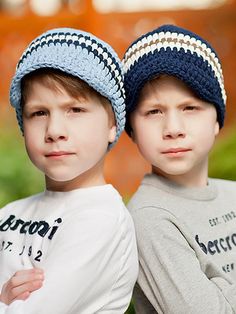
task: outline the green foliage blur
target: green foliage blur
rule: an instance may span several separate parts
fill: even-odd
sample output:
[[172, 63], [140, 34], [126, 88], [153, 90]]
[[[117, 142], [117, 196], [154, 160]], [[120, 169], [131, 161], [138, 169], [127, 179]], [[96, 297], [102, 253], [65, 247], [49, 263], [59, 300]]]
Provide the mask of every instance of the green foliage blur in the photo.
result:
[[0, 208], [9, 202], [13, 201], [13, 200], [25, 197], [43, 190], [44, 180], [43, 175], [39, 171], [35, 169], [28, 157], [24, 147], [23, 137], [18, 129], [9, 126], [9, 130], [6, 126], [1, 132], [0, 141]]
[[236, 181], [236, 129], [232, 129], [226, 135], [218, 140], [215, 145], [213, 150], [210, 155], [209, 162], [209, 176], [219, 178]]
[[[6, 204], [16, 199], [22, 198], [32, 194], [40, 192], [44, 189], [44, 180], [43, 176], [30, 162], [24, 148], [23, 138], [18, 129], [11, 128], [5, 128], [1, 130], [0, 145], [0, 208]], [[216, 177], [233, 180], [236, 180], [236, 130], [231, 130], [228, 134], [218, 140], [210, 156], [209, 167], [209, 175], [212, 177]], [[132, 302], [126, 314], [135, 314]]]

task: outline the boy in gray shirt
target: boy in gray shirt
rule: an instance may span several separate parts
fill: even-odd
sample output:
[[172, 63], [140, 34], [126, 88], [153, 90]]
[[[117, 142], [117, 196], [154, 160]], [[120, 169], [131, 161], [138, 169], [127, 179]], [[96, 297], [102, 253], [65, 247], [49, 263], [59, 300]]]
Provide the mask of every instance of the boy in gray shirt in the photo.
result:
[[127, 109], [128, 115], [126, 130], [138, 147], [144, 158], [151, 164], [152, 173], [145, 176], [139, 188], [132, 198], [128, 205], [135, 223], [139, 252], [140, 272], [134, 295], [136, 313], [194, 314], [213, 313], [236, 313], [236, 182], [208, 178], [208, 156], [219, 130], [223, 126], [226, 100], [221, 64], [217, 55], [209, 43], [194, 33], [173, 25], [164, 25], [140, 37], [127, 49], [123, 61], [125, 72], [125, 87], [127, 95]]

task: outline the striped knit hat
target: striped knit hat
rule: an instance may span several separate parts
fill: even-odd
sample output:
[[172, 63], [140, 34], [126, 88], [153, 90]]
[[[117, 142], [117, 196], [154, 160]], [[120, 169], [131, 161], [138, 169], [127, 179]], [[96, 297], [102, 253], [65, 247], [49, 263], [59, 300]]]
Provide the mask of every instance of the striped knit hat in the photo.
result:
[[[220, 127], [223, 126], [224, 120], [226, 97], [224, 86], [224, 81], [220, 62], [216, 53], [209, 43], [197, 35], [185, 29], [172, 25], [164, 25], [142, 36], [132, 43], [127, 50], [124, 56], [123, 62], [125, 75], [126, 107], [127, 114], [131, 113], [136, 108], [140, 91], [146, 82], [162, 74], [166, 74], [174, 76], [185, 82], [196, 94], [199, 98], [212, 104], [216, 107], [218, 120]], [[130, 126], [127, 120], [126, 130], [130, 135]]]
[[116, 119], [117, 133], [115, 141], [111, 146], [116, 142], [124, 128], [125, 124], [125, 100], [123, 84], [123, 74], [120, 60], [112, 48], [106, 43], [89, 33], [74, 29], [68, 28], [60, 28], [47, 31], [32, 41], [21, 57], [18, 63], [15, 75], [12, 80], [10, 92], [10, 102], [16, 111], [18, 123], [23, 133], [23, 126], [21, 102], [21, 80], [27, 74], [41, 68], [49, 68], [58, 69], [66, 73], [70, 74], [83, 80], [99, 93], [108, 99], [111, 103]]

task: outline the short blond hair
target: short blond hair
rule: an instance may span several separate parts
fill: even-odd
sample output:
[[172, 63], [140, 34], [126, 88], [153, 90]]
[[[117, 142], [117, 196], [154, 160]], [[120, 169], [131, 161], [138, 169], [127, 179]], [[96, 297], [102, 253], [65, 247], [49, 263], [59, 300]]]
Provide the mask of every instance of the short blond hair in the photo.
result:
[[99, 101], [106, 111], [108, 115], [110, 123], [115, 126], [115, 117], [110, 101], [105, 97], [100, 94], [95, 90], [91, 86], [81, 79], [70, 74], [64, 72], [57, 69], [49, 68], [42, 68], [29, 73], [24, 76], [21, 83], [21, 89], [22, 93], [21, 104], [22, 108], [23, 108], [28, 96], [33, 82], [38, 81], [42, 82], [43, 85], [57, 91], [60, 86], [71, 96], [76, 99], [81, 98], [87, 99], [90, 97], [94, 97], [99, 100]]

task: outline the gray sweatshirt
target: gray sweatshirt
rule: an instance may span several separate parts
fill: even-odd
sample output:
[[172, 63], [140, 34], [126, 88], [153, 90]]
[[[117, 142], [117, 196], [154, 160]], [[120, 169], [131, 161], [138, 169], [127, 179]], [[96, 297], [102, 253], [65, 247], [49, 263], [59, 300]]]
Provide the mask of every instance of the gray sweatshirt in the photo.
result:
[[216, 179], [209, 179], [208, 186], [201, 188], [188, 188], [182, 187], [156, 175], [151, 174], [145, 176], [141, 185], [130, 201], [128, 207], [133, 217], [136, 229], [139, 253], [140, 271], [137, 285], [134, 292], [134, 298], [136, 313], [193, 314], [215, 314], [236, 313], [236, 182]]

